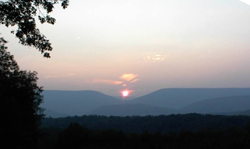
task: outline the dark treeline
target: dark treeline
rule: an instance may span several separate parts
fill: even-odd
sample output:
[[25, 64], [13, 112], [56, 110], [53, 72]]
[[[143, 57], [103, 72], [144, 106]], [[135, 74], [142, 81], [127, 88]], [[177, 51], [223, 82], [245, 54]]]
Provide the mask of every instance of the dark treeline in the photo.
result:
[[42, 127], [45, 128], [51, 127], [55, 127], [59, 129], [64, 129], [72, 123], [76, 123], [89, 129], [100, 130], [113, 129], [125, 132], [126, 133], [142, 133], [146, 131], [150, 133], [154, 133], [161, 132], [159, 133], [174, 132], [180, 132], [184, 130], [187, 131], [197, 131], [203, 129], [228, 129], [234, 127], [243, 128], [246, 124], [250, 123], [250, 116], [229, 116], [213, 115], [191, 114], [185, 114], [183, 115], [179, 114], [177, 115], [172, 115], [164, 116], [166, 115], [156, 116], [136, 116], [118, 117], [112, 116], [108, 117], [104, 116], [79, 116], [60, 118], [46, 118], [42, 120]]
[[139, 117], [141, 116], [123, 117], [89, 116], [57, 118], [47, 118], [43, 119], [42, 132], [43, 130], [43, 136], [39, 143], [40, 149], [64, 149], [68, 148], [77, 149], [107, 149], [105, 148], [114, 149], [132, 149], [136, 148], [153, 149], [192, 149], [198, 149], [202, 148], [207, 149], [231, 149], [240, 148], [242, 149], [250, 147], [250, 117], [246, 116], [226, 116], [212, 115], [190, 114], [184, 114], [186, 115], [150, 116]]
[[118, 149], [136, 149], [140, 148], [147, 149], [201, 149], [201, 148], [208, 149], [233, 149], [237, 148], [244, 149], [248, 149], [250, 146], [250, 129], [249, 124], [242, 128], [238, 127], [227, 129], [203, 129], [196, 131], [184, 131], [168, 133], [150, 133], [146, 131], [140, 134], [136, 133], [124, 133], [124, 132], [112, 129], [102, 130], [97, 130], [89, 129], [80, 125], [77, 123], [72, 123], [65, 129], [47, 128], [43, 128], [44, 136], [40, 142], [40, 148], [43, 149], [85, 149]]

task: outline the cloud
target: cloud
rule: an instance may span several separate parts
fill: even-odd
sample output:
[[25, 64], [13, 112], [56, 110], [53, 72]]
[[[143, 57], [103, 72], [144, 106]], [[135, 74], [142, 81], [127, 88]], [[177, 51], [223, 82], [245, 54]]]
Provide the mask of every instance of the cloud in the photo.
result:
[[143, 59], [146, 60], [161, 61], [165, 60], [166, 56], [165, 55], [155, 54], [157, 55], [149, 56], [149, 55], [144, 57]]
[[91, 83], [100, 84], [116, 85], [123, 85], [121, 86], [126, 87], [127, 85], [125, 81], [127, 81], [127, 83], [134, 83], [138, 81], [138, 78], [137, 80], [138, 75], [136, 74], [132, 74], [133, 73], [129, 74], [124, 74], [120, 77], [118, 78], [122, 80], [117, 80], [101, 79], [95, 79], [91, 80]]
[[126, 81], [130, 81], [136, 78], [138, 75], [134, 74], [124, 74], [119, 78]]
[[123, 83], [123, 81], [107, 80], [108, 79], [94, 79], [93, 78], [92, 83], [101, 84], [107, 84], [114, 85], [118, 85]]
[[140, 79], [135, 79], [130, 82], [130, 83], [134, 83], [138, 81]]

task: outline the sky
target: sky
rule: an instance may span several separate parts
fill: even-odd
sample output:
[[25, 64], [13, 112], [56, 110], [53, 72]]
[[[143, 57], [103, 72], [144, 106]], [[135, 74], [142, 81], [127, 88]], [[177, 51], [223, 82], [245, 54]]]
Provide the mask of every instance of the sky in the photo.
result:
[[18, 41], [10, 32], [14, 28], [7, 28], [4, 26], [0, 26], [1, 34], [9, 43], [7, 45], [10, 51], [15, 57], [21, 69], [35, 71], [37, 71], [39, 79], [38, 84], [46, 90], [95, 90], [111, 96], [120, 96], [122, 90], [126, 90], [130, 91], [130, 96], [136, 97], [164, 88], [204, 88], [239, 87], [250, 87], [250, 0], [129, 0], [70, 0], [69, 6], [65, 11], [58, 5], [51, 15], [56, 18], [56, 25], [38, 24], [39, 29], [52, 43], [53, 49], [50, 59], [44, 58], [35, 48], [22, 46]]

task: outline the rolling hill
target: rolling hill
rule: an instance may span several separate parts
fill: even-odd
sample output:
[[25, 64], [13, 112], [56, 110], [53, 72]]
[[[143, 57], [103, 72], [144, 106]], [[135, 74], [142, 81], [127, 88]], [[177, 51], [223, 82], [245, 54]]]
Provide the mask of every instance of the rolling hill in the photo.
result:
[[132, 104], [138, 103], [145, 104], [153, 106], [164, 107], [176, 109], [180, 109], [190, 104], [198, 101], [202, 101], [202, 100], [215, 98], [229, 96], [233, 96], [250, 95], [250, 88], [170, 88], [168, 89], [164, 89], [158, 90], [149, 94], [139, 97], [133, 100], [127, 102]]
[[[76, 115], [80, 116], [85, 114], [90, 111], [100, 106], [108, 105], [113, 104], [119, 104], [121, 101], [115, 98], [101, 93], [96, 91], [65, 91], [51, 90], [47, 90], [43, 92], [44, 99], [44, 103], [40, 106], [46, 109], [53, 110], [54, 112], [67, 114], [65, 115], [69, 116], [73, 116]], [[46, 115], [49, 116], [53, 116], [51, 115]]]
[[240, 111], [249, 110], [250, 108], [250, 96], [232, 96], [228, 97], [224, 97], [209, 99], [196, 102], [189, 105], [185, 107], [180, 110], [180, 113], [195, 113], [210, 114], [214, 114], [231, 113]]
[[234, 116], [241, 115], [250, 116], [250, 108], [249, 110], [239, 111], [235, 112], [223, 113], [221, 114], [224, 115], [236, 115]]
[[112, 116], [142, 116], [153, 115], [151, 116], [160, 115], [167, 115], [176, 113], [176, 111], [172, 109], [165, 108], [153, 106], [142, 104], [121, 104], [119, 105], [112, 105], [102, 106], [95, 109], [89, 113], [89, 115], [93, 115]]
[[[218, 110], [218, 107], [216, 107], [216, 101], [220, 98], [238, 96], [250, 95], [250, 88], [183, 88], [174, 88], [170, 89], [162, 89], [143, 96], [137, 98], [132, 100], [123, 100], [112, 97], [101, 93], [96, 91], [69, 91], [47, 90], [43, 92], [44, 98], [44, 103], [40, 106], [48, 110], [44, 113], [49, 117], [72, 116], [77, 115], [79, 116], [89, 114], [95, 114], [123, 116], [136, 115], [154, 115], [169, 114], [177, 112], [170, 109], [181, 110], [180, 113], [200, 112], [203, 113], [205, 109], [200, 108], [203, 106], [210, 106], [210, 99], [212, 103], [213, 101], [215, 107], [209, 107], [215, 111], [212, 112], [230, 112], [241, 111], [248, 110], [247, 107], [242, 109], [240, 108], [236, 109], [231, 106], [238, 104], [229, 101], [227, 110]], [[246, 99], [242, 105], [250, 105]], [[205, 112], [212, 113], [207, 108]], [[217, 106], [221, 106], [219, 101]], [[230, 111], [229, 107], [232, 107]], [[206, 102], [204, 101], [209, 100]]]
[[44, 112], [45, 116], [45, 117], [49, 117], [56, 118], [70, 116], [67, 114], [56, 112], [47, 108], [46, 108]]

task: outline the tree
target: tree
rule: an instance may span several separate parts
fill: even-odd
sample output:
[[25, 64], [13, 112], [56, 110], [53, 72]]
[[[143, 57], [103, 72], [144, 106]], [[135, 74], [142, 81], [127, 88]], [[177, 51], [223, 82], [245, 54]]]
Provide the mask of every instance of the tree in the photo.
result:
[[[35, 72], [20, 70], [18, 65], [13, 56], [7, 51], [6, 42], [3, 38], [0, 38], [0, 109], [0, 113], [2, 120], [1, 122], [0, 133], [3, 136], [1, 140], [1, 145], [7, 148], [15, 148], [32, 149], [36, 147], [39, 137], [39, 128], [43, 114], [43, 110], [38, 106], [43, 102], [42, 87], [37, 86], [37, 73]], [[11, 31], [19, 40], [22, 45], [32, 46], [39, 50], [44, 56], [48, 58], [50, 57], [49, 53], [52, 49], [51, 43], [49, 41], [39, 30], [36, 25], [36, 18], [37, 16], [41, 23], [45, 23], [54, 24], [56, 20], [49, 15], [53, 10], [55, 4], [61, 3], [61, 6], [65, 9], [68, 5], [68, 0], [6, 0], [4, 1], [0, 1], [0, 23], [7, 27], [11, 26], [15, 26], [17, 27], [16, 31]]]
[[[2, 0], [0, 3], [0, 23], [6, 26], [6, 27], [13, 26], [17, 26], [17, 30], [15, 31], [11, 31], [19, 40], [22, 45], [31, 46], [32, 46], [39, 50], [44, 56], [45, 57], [49, 58], [50, 56], [49, 51], [52, 51], [52, 47], [50, 41], [41, 33], [40, 32], [36, 25], [36, 22], [35, 17], [37, 16], [41, 23], [45, 23], [54, 24], [57, 20], [49, 15], [53, 10], [55, 4], [61, 3], [61, 5], [64, 9], [68, 7], [69, 1], [67, 0], [9, 0], [3, 2]], [[44, 11], [46, 12], [41, 12]]]
[[58, 143], [57, 148], [60, 149], [70, 149], [68, 148], [75, 149], [86, 148], [86, 145], [91, 142], [89, 142], [90, 140], [88, 139], [90, 131], [87, 129], [83, 127], [77, 123], [71, 123], [68, 128], [61, 132], [58, 137]]
[[34, 148], [39, 138], [39, 128], [43, 114], [43, 110], [39, 106], [43, 100], [42, 91], [42, 87], [37, 86], [37, 73], [33, 72], [20, 70], [17, 63], [14, 59], [13, 55], [6, 51], [7, 47], [5, 46], [6, 42], [3, 38], [0, 38], [0, 107], [1, 105], [0, 112], [2, 121], [1, 122], [0, 132], [4, 139], [1, 140], [3, 146], [7, 146], [7, 148], [22, 148], [29, 149]]

